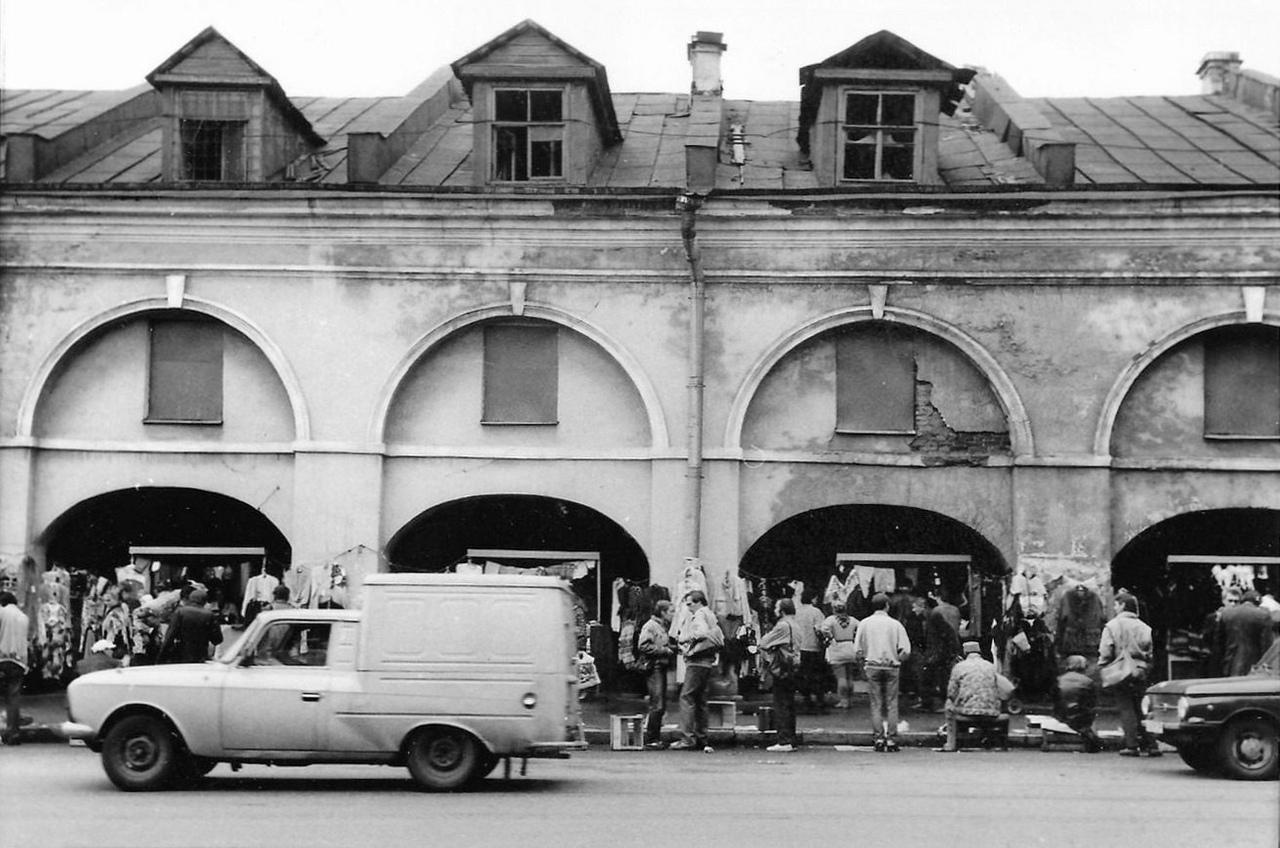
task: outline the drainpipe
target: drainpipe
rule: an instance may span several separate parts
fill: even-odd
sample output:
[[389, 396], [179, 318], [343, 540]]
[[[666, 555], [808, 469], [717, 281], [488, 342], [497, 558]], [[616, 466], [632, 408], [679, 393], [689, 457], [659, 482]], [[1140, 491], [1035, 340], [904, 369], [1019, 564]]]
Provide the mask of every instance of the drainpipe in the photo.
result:
[[702, 196], [692, 192], [686, 192], [677, 198], [677, 207], [681, 212], [681, 232], [685, 254], [690, 270], [690, 298], [688, 358], [689, 362], [688, 395], [687, 467], [686, 471], [688, 515], [688, 556], [700, 560], [700, 552], [703, 464], [704, 372], [704, 340], [705, 284], [696, 233], [696, 214], [703, 201]]

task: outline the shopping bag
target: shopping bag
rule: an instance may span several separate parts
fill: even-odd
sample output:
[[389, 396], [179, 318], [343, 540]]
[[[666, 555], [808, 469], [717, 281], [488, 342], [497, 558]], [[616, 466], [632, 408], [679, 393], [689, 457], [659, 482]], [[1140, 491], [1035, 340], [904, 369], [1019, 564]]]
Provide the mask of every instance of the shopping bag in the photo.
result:
[[576, 665], [578, 673], [578, 687], [582, 689], [600, 685], [601, 679], [597, 670], [594, 658], [584, 651], [579, 651], [576, 657]]
[[1139, 670], [1139, 666], [1135, 659], [1127, 654], [1122, 654], [1106, 665], [1099, 666], [1099, 673], [1101, 680], [1102, 688], [1112, 688], [1129, 679]]

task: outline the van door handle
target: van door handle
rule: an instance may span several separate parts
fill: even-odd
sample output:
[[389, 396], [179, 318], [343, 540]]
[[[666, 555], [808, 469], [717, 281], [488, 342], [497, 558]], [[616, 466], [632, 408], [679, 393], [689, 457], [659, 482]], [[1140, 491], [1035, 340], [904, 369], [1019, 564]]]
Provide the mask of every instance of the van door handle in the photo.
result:
[[316, 702], [320, 701], [322, 697], [320, 693], [316, 692], [303, 692], [301, 695], [301, 700], [305, 702]]

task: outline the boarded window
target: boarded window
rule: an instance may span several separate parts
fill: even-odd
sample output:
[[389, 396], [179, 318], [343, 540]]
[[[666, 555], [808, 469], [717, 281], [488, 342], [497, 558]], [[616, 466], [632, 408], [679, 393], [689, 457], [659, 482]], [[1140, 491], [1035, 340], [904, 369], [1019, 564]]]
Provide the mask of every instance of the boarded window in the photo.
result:
[[554, 327], [527, 325], [493, 324], [485, 327], [484, 344], [484, 381], [482, 422], [486, 424], [556, 424], [558, 415], [558, 330]]
[[890, 327], [877, 327], [839, 335], [836, 340], [836, 357], [837, 431], [845, 433], [914, 433], [916, 371], [913, 344], [910, 337]]
[[219, 323], [208, 321], [155, 321], [150, 326], [150, 354], [147, 422], [156, 423], [165, 422], [218, 424], [222, 422], [223, 388], [223, 329]]
[[1205, 338], [1205, 435], [1211, 437], [1280, 438], [1280, 329], [1260, 327], [1223, 328]]

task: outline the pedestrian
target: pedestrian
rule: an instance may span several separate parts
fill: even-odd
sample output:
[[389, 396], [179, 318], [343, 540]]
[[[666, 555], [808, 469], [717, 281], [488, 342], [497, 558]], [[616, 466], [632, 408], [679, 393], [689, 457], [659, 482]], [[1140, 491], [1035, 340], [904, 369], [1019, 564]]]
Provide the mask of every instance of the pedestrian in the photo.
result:
[[6, 745], [19, 745], [20, 741], [22, 686], [28, 668], [29, 618], [18, 605], [16, 597], [11, 591], [0, 591], [0, 695], [4, 701], [6, 724], [0, 742]]
[[642, 626], [637, 643], [641, 669], [647, 671], [648, 706], [643, 735], [644, 747], [651, 749], [659, 749], [667, 747], [661, 738], [661, 729], [666, 709], [666, 697], [668, 682], [668, 671], [674, 656], [668, 633], [673, 618], [673, 606], [671, 601], [663, 599], [656, 602], [650, 619]]
[[[1120, 752], [1120, 756], [1133, 757], [1142, 756], [1157, 757], [1161, 755], [1156, 741], [1140, 722], [1141, 712], [1140, 701], [1145, 692], [1153, 653], [1151, 628], [1137, 616], [1138, 602], [1133, 595], [1123, 591], [1117, 594], [1114, 604], [1115, 616], [1104, 626], [1099, 647], [1099, 662], [1105, 685], [1112, 690], [1119, 710], [1124, 736], [1124, 746]], [[1115, 663], [1114, 672], [1109, 672], [1104, 668]], [[1117, 675], [1108, 683], [1108, 677], [1112, 674]]]
[[723, 632], [709, 608], [705, 593], [700, 590], [692, 590], [685, 595], [684, 602], [689, 614], [676, 638], [685, 662], [684, 680], [680, 692], [681, 714], [681, 738], [671, 745], [672, 749], [703, 749], [710, 752], [708, 702], [710, 681], [719, 664], [719, 651], [724, 642]]
[[975, 641], [965, 641], [962, 647], [964, 659], [953, 666], [949, 677], [945, 707], [947, 727], [947, 738], [943, 747], [935, 750], [947, 752], [958, 751], [957, 724], [962, 719], [1000, 716], [1000, 698], [996, 671], [994, 665], [982, 657], [979, 643]]
[[[771, 752], [793, 752], [797, 741], [796, 730], [796, 705], [797, 679], [784, 675], [774, 674], [772, 680], [772, 699], [777, 735], [775, 744], [765, 749]], [[804, 657], [800, 650], [801, 638], [797, 624], [797, 611], [794, 602], [787, 597], [776, 602], [775, 609], [778, 620], [774, 628], [758, 642], [758, 646], [767, 658], [775, 652], [782, 652], [792, 657]]]
[[272, 593], [272, 600], [269, 609], [274, 610], [289, 610], [293, 608], [292, 604], [290, 603], [291, 591], [289, 587], [282, 583], [273, 588]]
[[1228, 602], [1224, 610], [1218, 615], [1216, 644], [1220, 647], [1222, 658], [1219, 673], [1223, 676], [1246, 676], [1270, 645], [1274, 636], [1270, 613], [1260, 608], [1260, 595], [1252, 590], [1242, 594], [1239, 590], [1233, 589], [1227, 592]]
[[852, 704], [852, 697], [857, 671], [857, 659], [854, 652], [854, 639], [860, 621], [848, 614], [846, 606], [843, 602], [837, 601], [832, 604], [833, 614], [825, 619], [821, 626], [821, 632], [827, 643], [826, 654], [826, 661], [833, 671], [836, 680], [838, 701], [835, 705], [837, 709], [849, 709]]
[[1083, 655], [1071, 655], [1065, 661], [1066, 671], [1058, 677], [1055, 704], [1055, 717], [1074, 730], [1081, 736], [1088, 754], [1101, 750], [1101, 743], [1093, 727], [1096, 716], [1098, 695], [1096, 682], [1085, 673], [1088, 663]]
[[899, 676], [901, 665], [911, 654], [910, 638], [902, 624], [888, 615], [889, 597], [883, 593], [876, 593], [872, 599], [873, 614], [860, 622], [855, 637], [854, 647], [856, 659], [864, 666], [870, 697], [870, 710], [876, 751], [898, 752], [897, 736], [899, 717]]
[[183, 603], [172, 614], [159, 651], [158, 663], [199, 663], [208, 659], [210, 646], [221, 644], [223, 637], [216, 615], [206, 608], [207, 594], [203, 588], [196, 588], [188, 595]]
[[917, 707], [925, 711], [935, 712], [937, 699], [945, 699], [951, 672], [961, 651], [961, 643], [958, 633], [958, 625], [953, 625], [952, 620], [959, 621], [959, 613], [956, 607], [946, 602], [945, 597], [932, 609], [928, 610], [925, 617], [923, 670], [920, 697]]
[[804, 706], [808, 711], [825, 707], [825, 697], [827, 673], [820, 633], [824, 617], [821, 611], [813, 604], [817, 593], [806, 588], [801, 595], [799, 603], [794, 606], [794, 622], [799, 642], [800, 658], [799, 675], [796, 683], [798, 692], [802, 697]]

